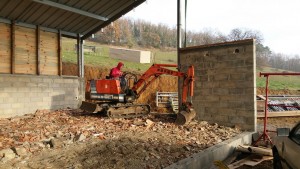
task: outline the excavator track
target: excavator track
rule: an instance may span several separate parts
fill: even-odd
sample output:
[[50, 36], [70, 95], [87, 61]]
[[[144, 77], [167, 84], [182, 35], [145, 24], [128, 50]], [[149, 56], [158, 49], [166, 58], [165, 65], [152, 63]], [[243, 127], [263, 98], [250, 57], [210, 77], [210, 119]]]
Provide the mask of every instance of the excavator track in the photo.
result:
[[115, 118], [132, 118], [144, 116], [149, 114], [150, 112], [150, 105], [144, 104], [121, 104], [123, 105], [117, 104], [119, 105], [111, 105], [106, 109], [106, 113], [108, 117]]

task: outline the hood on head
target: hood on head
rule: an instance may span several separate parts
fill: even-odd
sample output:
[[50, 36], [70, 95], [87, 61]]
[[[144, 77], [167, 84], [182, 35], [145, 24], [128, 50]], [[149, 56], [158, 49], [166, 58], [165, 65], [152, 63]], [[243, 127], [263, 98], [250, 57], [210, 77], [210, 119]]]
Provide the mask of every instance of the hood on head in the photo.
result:
[[121, 69], [121, 68], [124, 64], [121, 62], [119, 62], [117, 66], [117, 68]]

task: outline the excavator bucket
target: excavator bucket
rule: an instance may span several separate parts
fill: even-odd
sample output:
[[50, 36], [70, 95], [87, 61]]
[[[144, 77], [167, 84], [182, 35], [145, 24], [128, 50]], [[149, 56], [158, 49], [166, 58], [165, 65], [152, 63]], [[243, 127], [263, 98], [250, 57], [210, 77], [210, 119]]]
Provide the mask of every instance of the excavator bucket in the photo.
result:
[[196, 113], [194, 109], [190, 109], [190, 112], [184, 111], [180, 111], [177, 115], [177, 117], [175, 123], [178, 125], [184, 125], [189, 123], [196, 115]]
[[84, 110], [90, 113], [97, 113], [97, 112], [101, 111], [101, 110], [100, 106], [96, 103], [92, 103], [84, 101], [82, 101], [82, 103], [80, 107], [81, 110]]

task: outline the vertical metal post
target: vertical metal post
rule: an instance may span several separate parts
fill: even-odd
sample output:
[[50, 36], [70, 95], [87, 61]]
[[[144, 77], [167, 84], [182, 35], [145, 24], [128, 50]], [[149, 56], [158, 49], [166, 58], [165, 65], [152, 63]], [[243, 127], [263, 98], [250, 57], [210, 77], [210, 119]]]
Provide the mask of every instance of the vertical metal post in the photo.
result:
[[78, 73], [78, 77], [79, 77], [83, 78], [84, 76], [84, 58], [83, 45], [83, 41], [79, 34], [78, 33], [77, 40], [77, 57]]
[[[179, 50], [182, 46], [182, 31], [181, 14], [182, 13], [181, 6], [181, 0], [177, 0], [177, 59], [178, 71], [180, 71], [181, 67], [180, 58], [180, 54]], [[178, 98], [179, 102], [178, 107], [179, 111], [182, 103], [181, 99], [182, 101], [181, 91], [182, 93], [181, 87], [180, 78], [178, 78]]]
[[81, 78], [84, 78], [84, 46], [82, 38], [81, 41]]
[[[182, 46], [182, 30], [181, 15], [181, 0], [177, 0], [177, 49], [180, 49]], [[178, 57], [179, 59], [179, 56]], [[179, 60], [178, 61], [179, 63]]]
[[[268, 132], [267, 127], [267, 122], [268, 106], [268, 86], [269, 78], [269, 74], [264, 74], [264, 77], [266, 77], [266, 81], [265, 94], [266, 94], [265, 101], [265, 110], [264, 125], [264, 130], [262, 134], [253, 144], [254, 145], [256, 145], [262, 138], [265, 143], [269, 142], [272, 146], [273, 144], [268, 134], [266, 133]], [[262, 73], [260, 73], [260, 76], [262, 76]]]
[[263, 140], [266, 141], [267, 133], [267, 128], [266, 130], [267, 125], [266, 127], [267, 122], [267, 118], [268, 104], [268, 89], [269, 75], [266, 75], [266, 83], [265, 92], [266, 96], [265, 99], [265, 110], [264, 125], [264, 135]]
[[79, 85], [79, 97], [78, 95], [79, 102], [81, 105], [81, 101], [85, 100], [85, 88], [84, 71], [84, 55], [83, 44], [83, 40], [79, 34], [78, 33], [77, 40], [77, 61], [78, 69]]

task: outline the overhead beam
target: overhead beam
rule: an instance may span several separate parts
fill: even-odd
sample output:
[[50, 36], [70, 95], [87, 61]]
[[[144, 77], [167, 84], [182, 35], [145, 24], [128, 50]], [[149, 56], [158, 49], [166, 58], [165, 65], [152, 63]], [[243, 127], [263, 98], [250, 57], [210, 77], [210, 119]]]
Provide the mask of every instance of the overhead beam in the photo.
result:
[[105, 22], [98, 25], [93, 28], [92, 29], [85, 32], [83, 34], [82, 38], [83, 40], [86, 39], [93, 34], [97, 32], [102, 28], [103, 28], [108, 25], [112, 22], [118, 19], [122, 16], [130, 11], [141, 4], [147, 0], [134, 0], [134, 2], [129, 6], [124, 9], [117, 14], [110, 18], [108, 19], [110, 20], [105, 21]]
[[32, 0], [32, 1], [46, 5], [54, 7], [68, 11], [82, 15], [92, 18], [99, 20], [106, 21], [108, 20], [108, 18], [98, 15], [92, 13], [79, 9], [65, 5], [58, 3], [48, 0]]

